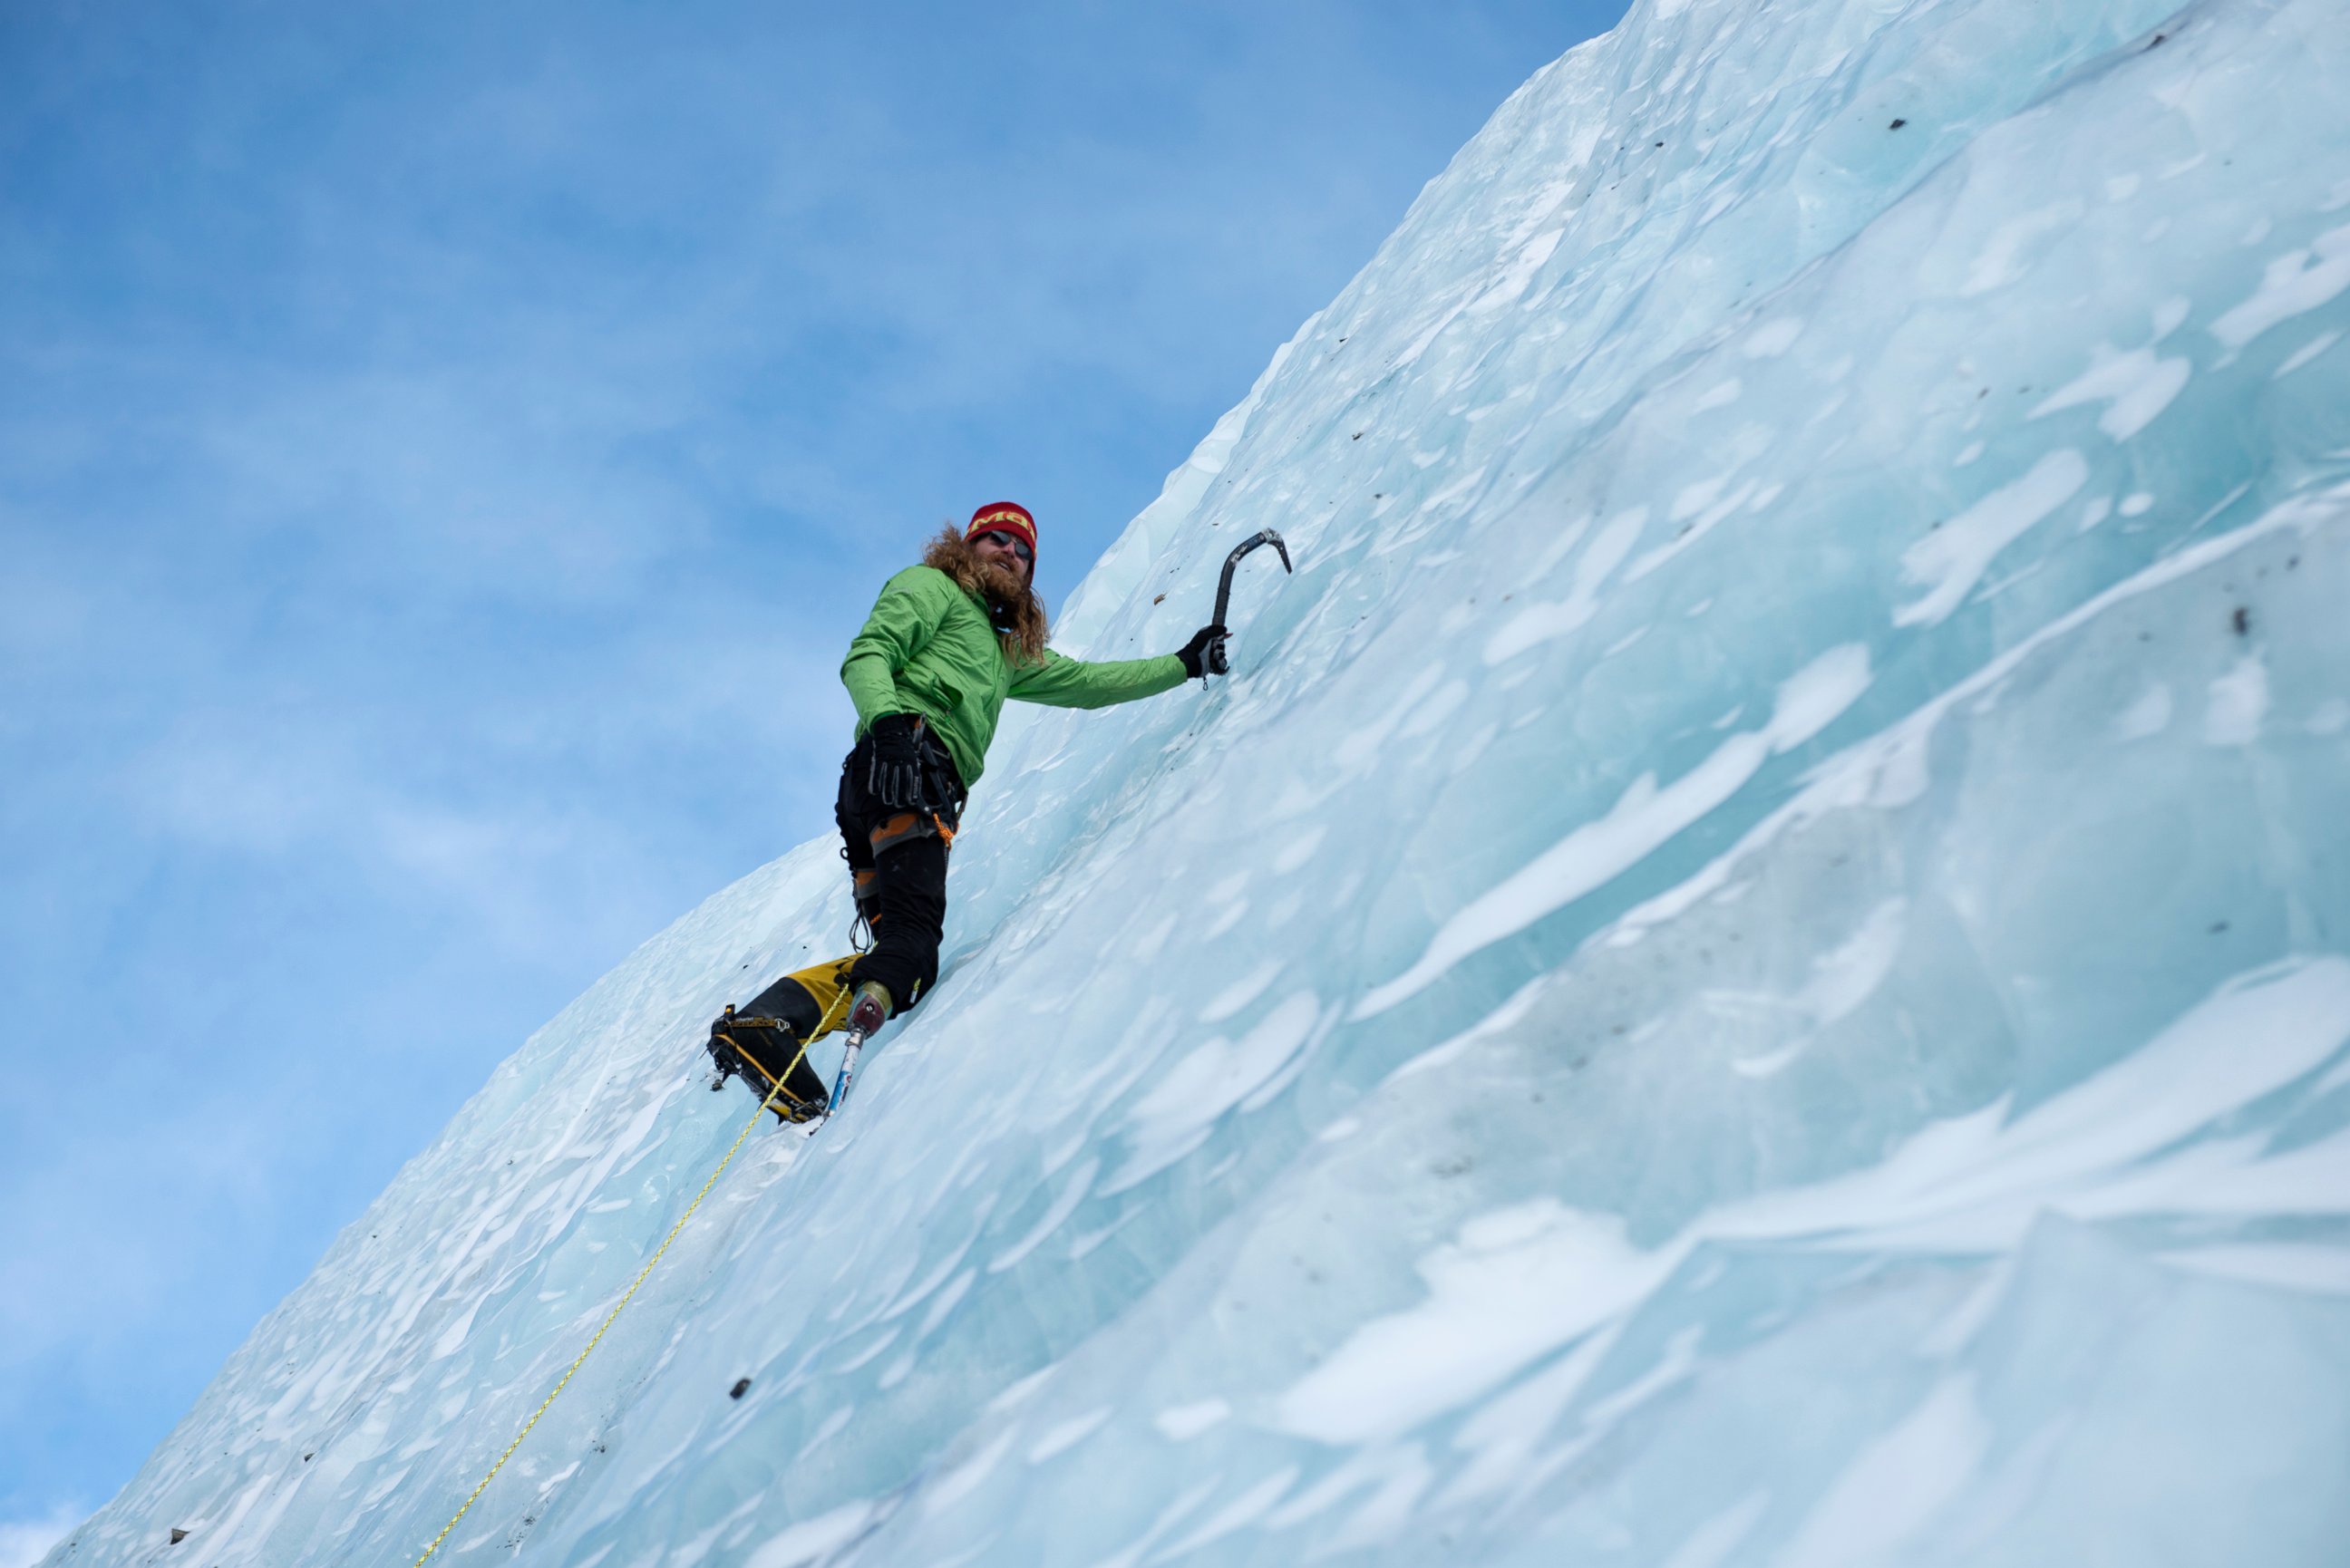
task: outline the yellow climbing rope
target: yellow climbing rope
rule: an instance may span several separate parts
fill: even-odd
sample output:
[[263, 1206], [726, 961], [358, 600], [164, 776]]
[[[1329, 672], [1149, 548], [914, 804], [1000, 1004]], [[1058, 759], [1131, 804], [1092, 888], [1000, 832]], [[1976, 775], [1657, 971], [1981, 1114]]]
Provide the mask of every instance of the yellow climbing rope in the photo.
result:
[[[745, 1124], [695, 1196], [592, 1337], [464, 1501], [411, 1566], [420, 1568], [436, 1552], [578, 1371], [661, 1259], [719, 1179], [762, 1116], [768, 1113], [794, 1069], [806, 1058], [807, 1044], [805, 1040], [789, 1065], [775, 1078], [769, 1094]], [[833, 1020], [830, 1008], [808, 1037], [810, 1041], [827, 1032]]]

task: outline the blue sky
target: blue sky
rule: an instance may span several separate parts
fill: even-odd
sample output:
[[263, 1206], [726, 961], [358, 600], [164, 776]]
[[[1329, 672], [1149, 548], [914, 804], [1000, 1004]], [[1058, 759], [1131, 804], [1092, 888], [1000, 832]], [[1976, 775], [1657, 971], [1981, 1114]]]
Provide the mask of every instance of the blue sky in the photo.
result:
[[1522, 79], [1621, 12], [1602, 3], [937, 5], [89, 4], [26, 0], [0, 10], [0, 1568], [119, 1487], [266, 1309], [530, 1030], [646, 937], [724, 883], [828, 826], [830, 790], [850, 718], [836, 664], [879, 583], [942, 520], [1009, 495], [1040, 517], [1043, 588], [1055, 604], [1298, 324], [1366, 261], [1419, 189]]

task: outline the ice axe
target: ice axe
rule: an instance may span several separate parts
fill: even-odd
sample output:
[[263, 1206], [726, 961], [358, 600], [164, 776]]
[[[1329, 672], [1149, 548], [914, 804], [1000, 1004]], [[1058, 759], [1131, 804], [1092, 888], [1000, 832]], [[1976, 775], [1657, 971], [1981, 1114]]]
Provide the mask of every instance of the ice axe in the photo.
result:
[[1295, 573], [1283, 539], [1275, 530], [1264, 529], [1243, 541], [1229, 554], [1223, 565], [1211, 624], [1221, 633], [1210, 644], [1203, 661], [1205, 670], [1218, 675], [1229, 674], [1224, 629], [1234, 575], [1242, 559], [1263, 545], [1272, 545], [1280, 556], [1285, 572]]

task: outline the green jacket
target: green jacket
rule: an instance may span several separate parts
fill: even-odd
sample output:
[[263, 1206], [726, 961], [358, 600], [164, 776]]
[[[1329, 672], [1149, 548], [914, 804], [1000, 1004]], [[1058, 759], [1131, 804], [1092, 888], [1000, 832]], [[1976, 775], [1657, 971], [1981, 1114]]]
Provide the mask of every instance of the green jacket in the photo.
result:
[[857, 709], [860, 739], [879, 717], [894, 712], [919, 714], [944, 742], [966, 789], [977, 783], [1005, 698], [1069, 708], [1097, 708], [1154, 695], [1183, 683], [1184, 665], [1173, 655], [1124, 661], [1085, 662], [1047, 650], [1041, 664], [1015, 668], [1005, 656], [983, 603], [935, 568], [918, 565], [899, 572], [887, 582], [865, 626], [850, 645], [840, 673]]

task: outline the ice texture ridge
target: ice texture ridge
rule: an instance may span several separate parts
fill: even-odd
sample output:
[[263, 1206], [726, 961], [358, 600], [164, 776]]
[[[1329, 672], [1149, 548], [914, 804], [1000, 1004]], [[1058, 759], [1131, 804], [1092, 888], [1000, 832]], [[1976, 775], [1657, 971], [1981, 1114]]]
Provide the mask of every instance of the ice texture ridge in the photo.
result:
[[[1107, 554], [1061, 618], [1062, 647], [1101, 657], [1170, 649], [1202, 618], [1226, 548], [1273, 525], [1297, 559], [1243, 567], [1229, 680], [1103, 713], [1020, 712], [1006, 729], [957, 849], [944, 982], [869, 1054], [852, 1112], [816, 1138], [759, 1133], [634, 1305], [442, 1551], [452, 1564], [2341, 1564], [2350, 1527], [2350, 0], [1640, 0], [1617, 31], [1561, 58], [1513, 95]], [[831, 843], [812, 842], [712, 898], [536, 1033], [256, 1332], [136, 1478], [52, 1563], [407, 1564], [551, 1386], [733, 1137], [748, 1102], [706, 1092], [698, 1042], [718, 1005], [841, 943], [850, 907]]]

